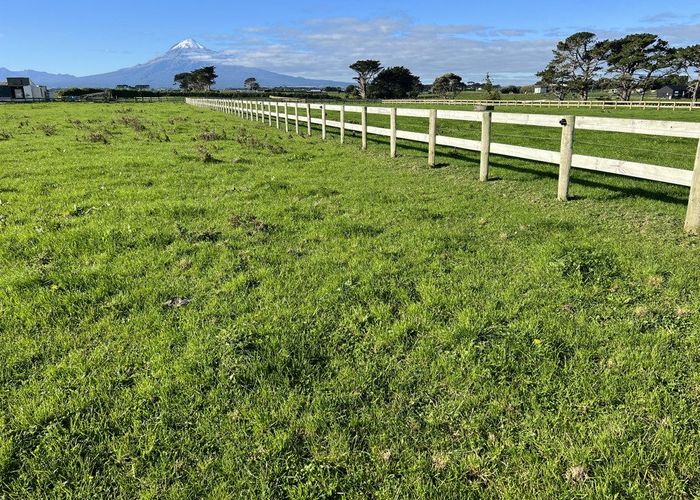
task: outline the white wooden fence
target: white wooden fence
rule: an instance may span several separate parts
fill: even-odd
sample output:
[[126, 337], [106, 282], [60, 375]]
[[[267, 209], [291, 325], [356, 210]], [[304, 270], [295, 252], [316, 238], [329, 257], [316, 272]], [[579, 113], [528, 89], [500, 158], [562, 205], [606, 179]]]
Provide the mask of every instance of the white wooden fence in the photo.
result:
[[563, 107], [582, 108], [625, 109], [651, 109], [692, 110], [700, 108], [699, 104], [688, 101], [665, 100], [661, 101], [630, 101], [608, 100], [540, 100], [536, 99], [528, 100], [510, 100], [506, 99], [494, 100], [435, 99], [391, 99], [382, 101], [383, 104], [430, 104], [453, 105], [475, 105], [498, 106], [543, 107], [554, 107], [559, 108]]
[[[671, 121], [532, 114], [483, 112], [448, 110], [355, 106], [223, 99], [187, 98], [186, 102], [191, 105], [233, 114], [243, 118], [264, 122], [289, 131], [292, 124], [298, 134], [303, 123], [309, 136], [312, 132], [312, 124], [320, 125], [322, 138], [326, 139], [329, 126], [340, 130], [340, 142], [344, 143], [346, 130], [361, 132], [361, 148], [366, 150], [368, 134], [390, 137], [390, 157], [396, 157], [398, 139], [427, 143], [429, 164], [435, 166], [436, 145], [480, 152], [480, 180], [488, 180], [490, 154], [512, 157], [559, 165], [558, 199], [567, 201], [571, 167], [689, 187], [690, 192], [685, 224], [686, 231], [700, 235], [700, 123]], [[575, 129], [698, 139], [698, 146], [693, 170], [680, 169], [629, 161], [573, 154], [574, 134]], [[562, 129], [560, 151], [555, 151], [491, 142], [491, 123], [557, 128]], [[474, 140], [437, 135], [437, 120], [473, 121], [481, 123], [481, 140]], [[398, 130], [397, 117], [428, 118], [428, 130], [424, 133]], [[390, 128], [368, 126], [367, 119], [369, 114], [390, 116]], [[360, 114], [360, 124], [346, 122], [347, 113]], [[327, 111], [339, 112], [339, 121], [328, 120]], [[313, 117], [312, 110], [319, 110], [320, 118]]]

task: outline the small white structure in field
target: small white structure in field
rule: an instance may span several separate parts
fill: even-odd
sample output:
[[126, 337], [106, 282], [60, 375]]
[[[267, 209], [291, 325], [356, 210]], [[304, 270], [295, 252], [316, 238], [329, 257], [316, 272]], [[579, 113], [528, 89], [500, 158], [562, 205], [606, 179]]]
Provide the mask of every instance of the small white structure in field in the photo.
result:
[[534, 88], [534, 94], [546, 94], [549, 90], [547, 86], [541, 85], [535, 85]]

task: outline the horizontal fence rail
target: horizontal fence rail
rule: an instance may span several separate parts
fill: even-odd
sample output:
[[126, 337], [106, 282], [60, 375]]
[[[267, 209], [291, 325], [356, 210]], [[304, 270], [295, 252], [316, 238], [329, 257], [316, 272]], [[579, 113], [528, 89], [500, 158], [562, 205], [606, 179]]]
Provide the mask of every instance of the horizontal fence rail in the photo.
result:
[[[283, 127], [288, 133], [292, 125], [299, 134], [301, 124], [306, 125], [306, 134], [311, 135], [313, 125], [320, 125], [322, 138], [326, 140], [328, 127], [339, 129], [341, 144], [345, 139], [346, 130], [360, 132], [362, 149], [367, 149], [367, 139], [369, 134], [390, 138], [390, 157], [396, 157], [398, 139], [428, 144], [428, 164], [435, 166], [436, 146], [446, 146], [466, 150], [480, 152], [480, 180], [487, 181], [489, 172], [489, 158], [491, 154], [559, 165], [558, 199], [567, 201], [571, 168], [594, 171], [690, 187], [690, 192], [685, 227], [689, 233], [700, 234], [700, 123], [670, 121], [528, 114], [386, 107], [317, 104], [293, 102], [238, 100], [227, 99], [187, 98], [186, 104], [233, 114], [252, 120], [266, 122], [270, 126]], [[629, 161], [582, 155], [573, 153], [575, 129], [697, 139], [698, 145], [693, 170], [689, 170]], [[493, 123], [555, 128], [561, 129], [561, 145], [559, 151], [555, 151], [491, 142], [491, 127]], [[437, 135], [437, 120], [481, 122], [481, 139], [475, 140]], [[428, 127], [424, 133], [400, 130], [397, 126], [397, 117], [414, 117], [428, 119]], [[390, 117], [390, 128], [368, 126], [367, 115], [382, 115]], [[360, 114], [360, 123], [347, 123], [346, 118], [348, 113]], [[328, 120], [327, 111], [339, 112], [339, 121]], [[312, 117], [312, 110], [320, 111], [320, 118]]]
[[700, 108], [696, 102], [667, 100], [661, 101], [630, 101], [608, 100], [540, 100], [536, 99], [528, 100], [509, 100], [505, 99], [493, 100], [438, 99], [391, 99], [382, 101], [383, 104], [430, 104], [453, 105], [475, 105], [500, 106], [545, 107], [603, 108], [616, 109], [688, 109], [692, 110]]

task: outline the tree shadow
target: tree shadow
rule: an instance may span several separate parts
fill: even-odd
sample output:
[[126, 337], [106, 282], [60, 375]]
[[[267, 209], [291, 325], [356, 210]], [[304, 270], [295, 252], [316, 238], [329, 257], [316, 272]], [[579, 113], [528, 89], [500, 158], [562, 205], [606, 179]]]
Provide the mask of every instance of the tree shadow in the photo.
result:
[[[600, 176], [601, 181], [582, 178], [578, 173], [587, 173], [588, 171], [574, 168], [572, 172], [571, 185], [577, 185], [610, 191], [610, 195], [600, 199], [615, 200], [633, 198], [641, 198], [658, 201], [675, 205], [685, 205], [688, 201], [687, 196], [663, 192], [657, 189], [638, 186], [623, 187], [615, 185], [613, 181], [625, 176], [619, 176], [596, 171], [595, 176]], [[522, 165], [515, 165], [505, 162], [509, 157], [491, 155], [490, 167], [521, 173], [530, 174], [539, 178], [558, 179], [558, 171], [554, 171]], [[438, 149], [436, 153], [438, 157], [445, 158], [469, 165], [477, 166], [480, 162], [479, 158], [470, 157], [469, 153], [477, 154], [479, 152], [446, 150]], [[399, 150], [409, 150], [424, 153], [427, 159], [428, 150], [427, 144], [411, 143], [399, 141]], [[379, 145], [389, 146], [388, 138], [368, 136], [368, 142]], [[590, 197], [580, 195], [571, 195], [569, 201], [582, 201]], [[441, 162], [431, 168], [444, 168], [453, 164], [452, 163]], [[516, 159], [520, 162], [528, 162], [534, 165], [550, 165], [522, 159]], [[632, 177], [625, 177], [629, 180], [653, 183], [649, 181]], [[489, 182], [502, 180], [501, 176], [489, 177]], [[603, 179], [609, 179], [613, 182], [608, 183]]]

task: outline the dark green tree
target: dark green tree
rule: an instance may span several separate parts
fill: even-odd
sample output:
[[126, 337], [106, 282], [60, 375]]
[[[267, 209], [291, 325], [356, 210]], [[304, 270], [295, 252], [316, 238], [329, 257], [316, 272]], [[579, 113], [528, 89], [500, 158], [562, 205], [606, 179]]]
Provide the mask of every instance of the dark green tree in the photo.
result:
[[544, 70], [537, 73], [537, 75], [540, 79], [540, 83], [548, 88], [548, 92], [554, 94], [559, 100], [563, 100], [570, 91], [569, 86], [569, 74], [556, 64], [551, 62]]
[[490, 100], [495, 100], [500, 99], [501, 95], [499, 90], [493, 83], [489, 73], [487, 73], [484, 80], [483, 89], [487, 94], [487, 98]]
[[359, 60], [348, 67], [357, 73], [357, 76], [353, 78], [358, 82], [358, 91], [362, 99], [367, 98], [367, 91], [369, 86], [382, 69], [381, 63], [376, 60]]
[[587, 100], [596, 78], [602, 69], [606, 53], [606, 43], [599, 41], [594, 33], [586, 32], [578, 32], [559, 42], [553, 52], [553, 58], [542, 73], [546, 72], [548, 76], [553, 76], [556, 83], [550, 86], [566, 86], [567, 91], [577, 94], [583, 100]]
[[215, 66], [207, 66], [190, 72], [175, 74], [174, 81], [179, 85], [181, 89], [189, 91], [206, 91], [210, 90], [218, 75], [215, 72]]
[[369, 95], [376, 98], [405, 98], [417, 96], [421, 91], [422, 86], [419, 77], [412, 74], [410, 70], [401, 66], [396, 66], [382, 70], [374, 79], [369, 88]]
[[670, 49], [667, 42], [652, 34], [646, 33], [630, 34], [620, 39], [604, 42], [606, 54], [605, 58], [610, 76], [609, 82], [616, 94], [624, 101], [629, 101], [635, 90], [639, 90], [643, 99], [647, 91], [653, 87], [657, 79], [673, 72], [674, 51]]
[[193, 82], [193, 75], [189, 72], [182, 72], [184, 73], [179, 73], [174, 76], [174, 80], [179, 86], [183, 90], [189, 91], [192, 90]]
[[690, 81], [689, 80], [688, 88], [691, 94], [692, 102], [696, 104], [700, 91], [700, 44], [690, 46], [680, 49], [676, 54], [677, 67], [685, 73]]
[[259, 90], [260, 86], [255, 77], [248, 77], [244, 82], [244, 86], [247, 90], [254, 91]]
[[216, 79], [218, 76], [215, 72], [215, 66], [208, 66], [195, 70], [193, 73], [195, 74], [195, 78], [199, 87], [207, 90], [211, 90], [211, 88], [215, 83]]
[[435, 79], [432, 85], [432, 92], [443, 96], [444, 97], [450, 94], [455, 95], [464, 88], [461, 77], [453, 73], [447, 73], [440, 76]]

